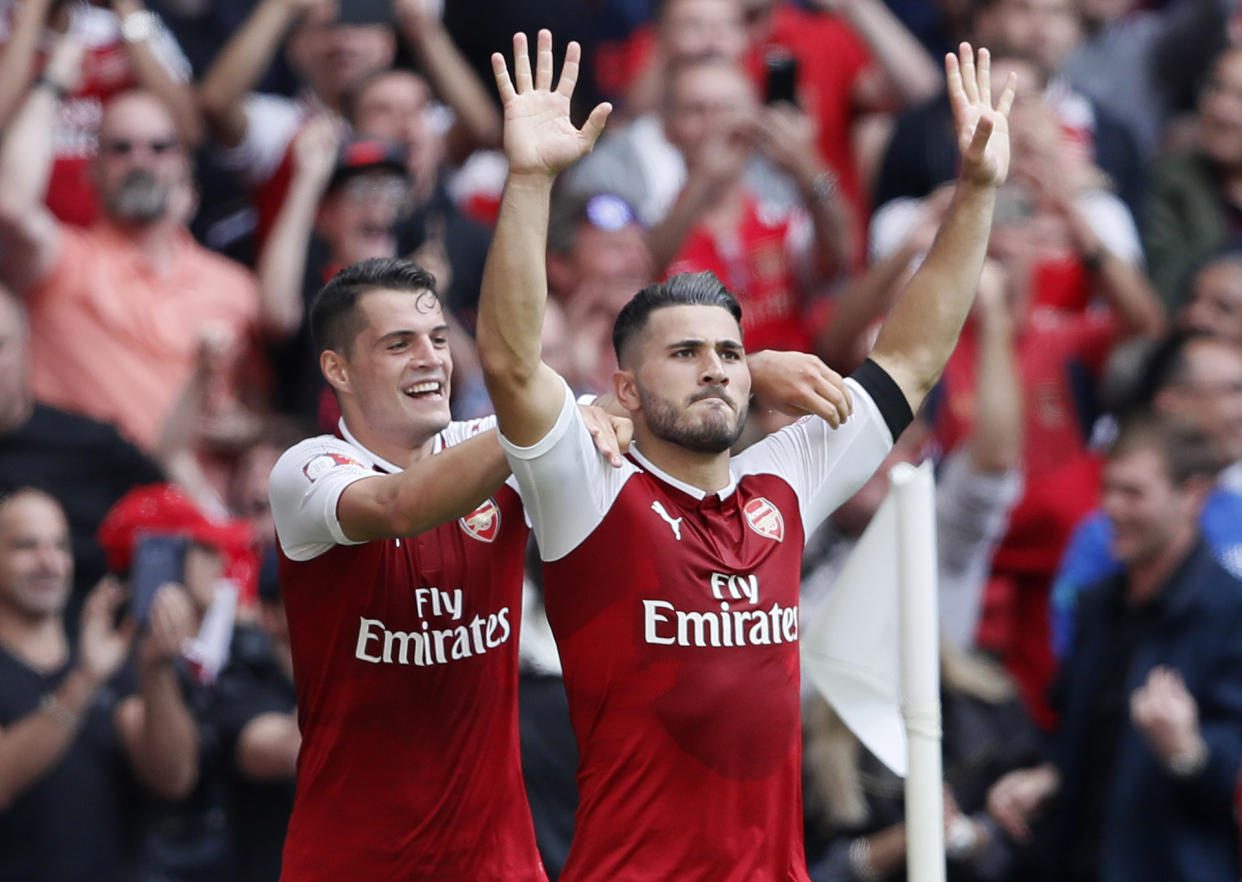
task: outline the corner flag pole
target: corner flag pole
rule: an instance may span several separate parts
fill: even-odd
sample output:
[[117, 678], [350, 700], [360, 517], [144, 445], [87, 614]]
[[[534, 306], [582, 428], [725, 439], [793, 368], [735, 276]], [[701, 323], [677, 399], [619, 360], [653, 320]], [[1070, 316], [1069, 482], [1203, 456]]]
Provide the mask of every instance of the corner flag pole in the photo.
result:
[[892, 490], [897, 504], [900, 606], [899, 621], [902, 700], [909, 754], [909, 771], [905, 781], [908, 882], [944, 882], [946, 874], [944, 839], [938, 632], [937, 563], [934, 504], [934, 482], [929, 461], [918, 467], [901, 462], [890, 471]]

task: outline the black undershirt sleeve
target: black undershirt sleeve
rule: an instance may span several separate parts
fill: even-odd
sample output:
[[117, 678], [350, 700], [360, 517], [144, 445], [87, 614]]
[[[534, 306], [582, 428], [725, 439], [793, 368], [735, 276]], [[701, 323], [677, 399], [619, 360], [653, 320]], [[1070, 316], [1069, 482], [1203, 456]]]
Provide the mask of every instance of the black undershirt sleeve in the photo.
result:
[[878, 407], [895, 441], [913, 419], [913, 414], [902, 390], [886, 371], [871, 359], [867, 359], [851, 376], [871, 397]]

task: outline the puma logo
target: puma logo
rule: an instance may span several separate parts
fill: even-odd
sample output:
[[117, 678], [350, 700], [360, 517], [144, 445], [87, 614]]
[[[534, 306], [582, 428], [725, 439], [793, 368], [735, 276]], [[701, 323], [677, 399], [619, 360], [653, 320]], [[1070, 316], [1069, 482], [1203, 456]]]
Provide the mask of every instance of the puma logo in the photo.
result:
[[667, 522], [672, 530], [677, 541], [681, 541], [681, 516], [675, 519], [670, 516], [660, 501], [653, 501], [651, 507], [654, 512]]

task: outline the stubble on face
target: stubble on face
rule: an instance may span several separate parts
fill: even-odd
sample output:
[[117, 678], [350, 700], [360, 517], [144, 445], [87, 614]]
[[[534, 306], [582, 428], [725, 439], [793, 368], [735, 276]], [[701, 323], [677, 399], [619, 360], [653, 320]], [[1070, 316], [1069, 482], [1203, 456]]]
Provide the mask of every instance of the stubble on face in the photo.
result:
[[[682, 408], [640, 383], [637, 388], [640, 403], [647, 426], [656, 437], [696, 453], [717, 454], [728, 451], [739, 438], [745, 426], [747, 407], [745, 403], [735, 411], [736, 403], [723, 385], [705, 386], [689, 398]], [[687, 410], [695, 403], [713, 397], [721, 398], [728, 404], [728, 408], [714, 408], [697, 421]], [[736, 413], [735, 419], [730, 422], [729, 413]]]
[[124, 178], [116, 190], [109, 195], [107, 202], [109, 213], [118, 221], [140, 224], [151, 224], [161, 219], [168, 211], [170, 193], [168, 187], [161, 183], [154, 174], [144, 169], [133, 169]]

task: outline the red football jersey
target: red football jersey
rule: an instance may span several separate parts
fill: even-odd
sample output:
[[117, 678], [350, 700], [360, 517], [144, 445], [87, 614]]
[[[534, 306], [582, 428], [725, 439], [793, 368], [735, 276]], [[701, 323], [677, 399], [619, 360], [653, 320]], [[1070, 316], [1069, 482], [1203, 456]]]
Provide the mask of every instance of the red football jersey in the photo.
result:
[[[835, 432], [823, 420], [807, 418], [758, 443], [732, 461], [733, 483], [717, 493], [705, 493], [664, 473], [636, 452], [622, 469], [612, 469], [599, 457], [569, 394], [556, 426], [534, 448], [506, 447], [532, 517], [544, 562], [546, 608], [558, 643], [580, 757], [575, 835], [562, 881], [677, 880], [681, 882], [807, 882], [802, 830], [798, 623], [798, 587], [805, 534], [864, 483], [892, 446], [892, 426], [899, 432], [910, 412], [890, 378], [871, 363], [860, 375], [867, 387], [851, 380], [855, 415]], [[895, 393], [900, 403], [882, 410], [875, 399], [891, 402]]]
[[812, 341], [803, 313], [804, 290], [801, 279], [810, 276], [809, 264], [813, 257], [813, 229], [810, 219], [801, 211], [768, 215], [749, 197], [738, 227], [729, 236], [719, 235], [702, 223], [691, 229], [664, 276], [711, 270], [738, 299], [743, 309], [742, 325], [747, 352], [767, 349], [811, 351]]
[[[302, 442], [285, 453], [272, 471], [271, 496], [281, 549], [280, 579], [290, 630], [302, 745], [298, 761], [297, 794], [285, 844], [282, 880], [441, 880], [445, 882], [538, 882], [546, 878], [537, 850], [521, 772], [517, 708], [518, 637], [524, 552], [528, 533], [518, 492], [507, 485], [470, 515], [411, 538], [355, 543], [345, 537], [334, 514], [342, 490], [355, 480], [398, 469], [355, 443], [341, 423], [345, 441], [328, 435]], [[490, 426], [479, 422], [452, 425], [441, 437], [436, 450]]]

